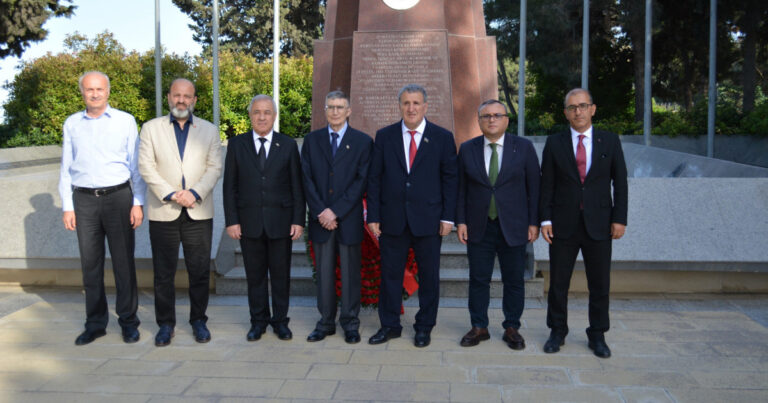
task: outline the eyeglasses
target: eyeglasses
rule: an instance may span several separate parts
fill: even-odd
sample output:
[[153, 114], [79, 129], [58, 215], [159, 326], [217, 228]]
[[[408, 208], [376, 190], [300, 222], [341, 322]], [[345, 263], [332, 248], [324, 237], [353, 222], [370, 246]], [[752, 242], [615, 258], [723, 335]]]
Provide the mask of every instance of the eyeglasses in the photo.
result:
[[582, 103], [581, 104], [575, 105], [570, 105], [565, 108], [566, 111], [570, 113], [574, 112], [577, 108], [580, 112], [585, 112], [594, 104]]
[[479, 118], [484, 121], [499, 120], [507, 117], [507, 115], [505, 114], [487, 114], [483, 115], [480, 115]]
[[348, 108], [346, 107], [348, 106], [330, 105], [326, 105], [325, 108], [326, 111], [342, 111]]

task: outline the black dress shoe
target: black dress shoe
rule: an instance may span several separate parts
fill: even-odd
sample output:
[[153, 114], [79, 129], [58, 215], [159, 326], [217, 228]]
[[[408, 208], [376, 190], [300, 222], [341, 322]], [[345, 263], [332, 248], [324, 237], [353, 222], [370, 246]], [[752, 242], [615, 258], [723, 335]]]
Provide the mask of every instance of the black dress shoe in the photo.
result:
[[276, 335], [277, 335], [279, 339], [284, 340], [291, 340], [292, 338], [292, 333], [288, 327], [285, 323], [280, 323], [276, 324], [273, 324], [273, 330]]
[[335, 334], [337, 332], [334, 330], [330, 331], [326, 331], [319, 329], [314, 329], [307, 338], [308, 343], [309, 342], [315, 342], [323, 340], [326, 336], [330, 336]]
[[602, 358], [609, 358], [611, 355], [611, 351], [604, 339], [597, 339], [595, 340], [591, 340], [588, 342], [588, 346], [593, 352], [595, 356]]
[[505, 330], [505, 333], [502, 339], [511, 349], [516, 350], [521, 350], [525, 349], [525, 342], [523, 338], [519, 333], [517, 329], [510, 327]]
[[460, 345], [464, 347], [469, 347], [478, 345], [481, 341], [488, 340], [490, 337], [487, 328], [479, 328], [473, 326], [471, 330], [461, 338]]
[[425, 347], [429, 345], [431, 341], [430, 332], [426, 331], [416, 331], [416, 333], [414, 339], [414, 346], [420, 348]]
[[369, 338], [369, 344], [373, 345], [385, 343], [391, 339], [398, 338], [401, 336], [401, 329], [397, 329], [386, 327], [382, 327], [374, 335]]
[[98, 329], [100, 330], [95, 330], [91, 331], [87, 330], [83, 331], [75, 340], [75, 345], [84, 345], [88, 344], [92, 342], [97, 338], [104, 336], [107, 332], [103, 329]]
[[155, 340], [155, 345], [159, 347], [169, 345], [174, 335], [174, 328], [169, 325], [161, 325], [156, 335]]
[[359, 332], [356, 330], [348, 330], [350, 331], [345, 331], [345, 342], [349, 344], [355, 344], [360, 342], [361, 338]]
[[197, 320], [193, 322], [192, 321], [191, 325], [193, 329], [193, 333], [196, 342], [201, 343], [208, 343], [211, 339], [211, 334], [207, 327], [205, 322], [202, 320]]
[[122, 328], [122, 335], [124, 343], [134, 343], [138, 342], [140, 338], [140, 334], [137, 328], [132, 326], [127, 326]]
[[544, 345], [543, 350], [546, 353], [555, 353], [560, 351], [560, 346], [564, 345], [564, 337], [553, 333], [549, 338]]
[[249, 332], [247, 334], [247, 340], [250, 341], [256, 341], [260, 339], [262, 335], [266, 332], [266, 328], [258, 325], [253, 324], [255, 325], [251, 325]]

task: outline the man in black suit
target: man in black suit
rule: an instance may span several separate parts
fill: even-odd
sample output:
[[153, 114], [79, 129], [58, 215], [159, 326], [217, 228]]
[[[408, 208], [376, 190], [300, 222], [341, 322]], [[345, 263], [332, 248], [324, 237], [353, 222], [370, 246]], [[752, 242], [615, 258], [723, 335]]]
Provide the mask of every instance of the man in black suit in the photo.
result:
[[497, 100], [489, 100], [482, 103], [478, 109], [479, 124], [483, 135], [467, 141], [461, 145], [458, 158], [459, 164], [459, 195], [457, 205], [457, 235], [461, 243], [467, 245], [470, 270], [469, 299], [468, 303], [472, 328], [461, 340], [460, 345], [467, 347], [476, 345], [481, 341], [489, 339], [487, 311], [490, 297], [489, 291], [495, 257], [499, 258], [503, 287], [504, 335], [502, 339], [514, 350], [525, 349], [525, 341], [518, 331], [524, 306], [524, 279], [526, 244], [538, 238], [538, 204], [540, 180], [540, 168], [536, 153], [531, 141], [505, 132], [509, 123], [507, 107]]
[[588, 346], [598, 357], [607, 358], [612, 355], [603, 335], [609, 329], [609, 295], [612, 240], [622, 238], [627, 224], [628, 196], [627, 172], [621, 144], [617, 134], [593, 129], [591, 120], [597, 110], [591, 95], [586, 89], [575, 88], [565, 96], [564, 113], [570, 124], [570, 131], [548, 137], [542, 156], [542, 175], [540, 205], [541, 233], [550, 246], [550, 285], [548, 295], [547, 325], [552, 330], [544, 348], [545, 353], [558, 353], [568, 332], [567, 319], [567, 297], [574, 265], [578, 252], [582, 251], [589, 292], [589, 326], [586, 330], [589, 342]]
[[341, 283], [341, 310], [338, 321], [344, 330], [346, 343], [356, 343], [360, 341], [358, 317], [361, 297], [361, 246], [364, 228], [362, 199], [365, 189], [373, 142], [370, 136], [348, 126], [347, 119], [351, 112], [348, 98], [342, 91], [333, 91], [326, 96], [325, 109], [328, 126], [312, 132], [305, 137], [301, 153], [304, 189], [309, 209], [308, 233], [314, 249], [316, 263], [318, 292], [317, 301], [321, 319], [306, 340], [313, 342], [323, 340], [326, 336], [335, 334], [337, 305], [336, 290], [336, 270], [337, 255], [340, 261]]
[[436, 322], [439, 299], [439, 265], [442, 237], [450, 233], [453, 225], [457, 197], [456, 148], [452, 133], [426, 120], [427, 96], [425, 88], [411, 83], [400, 90], [398, 97], [402, 120], [379, 130], [376, 135], [368, 185], [368, 225], [373, 234], [380, 238], [382, 277], [378, 307], [381, 329], [369, 339], [369, 344], [379, 344], [401, 335], [400, 314], [403, 278], [409, 248], [413, 247], [418, 267], [419, 289], [419, 310], [416, 315], [414, 345], [419, 348], [429, 345], [431, 331]]
[[[279, 338], [286, 341], [292, 338], [287, 316], [289, 299], [291, 243], [302, 235], [305, 218], [305, 204], [302, 187], [301, 167], [297, 143], [291, 138], [272, 130], [276, 116], [276, 105], [270, 96], [258, 95], [252, 99], [248, 109], [253, 131], [231, 138], [227, 149], [223, 187], [226, 231], [231, 238], [240, 240], [247, 280], [251, 327], [247, 335], [247, 341], [259, 340], [269, 323]], [[270, 317], [267, 273], [269, 273], [272, 295], [272, 313]]]

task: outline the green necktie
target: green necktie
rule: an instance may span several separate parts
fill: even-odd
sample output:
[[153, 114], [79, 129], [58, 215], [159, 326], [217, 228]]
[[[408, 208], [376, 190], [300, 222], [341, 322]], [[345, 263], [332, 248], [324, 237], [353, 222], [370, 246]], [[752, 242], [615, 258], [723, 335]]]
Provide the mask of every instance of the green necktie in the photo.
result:
[[[491, 143], [490, 146], [492, 150], [492, 153], [489, 166], [489, 180], [491, 185], [494, 186], [498, 177], [499, 165], [497, 149], [497, 143]], [[495, 200], [493, 193], [492, 194], [489, 208], [488, 217], [493, 220], [497, 218], [498, 216]]]

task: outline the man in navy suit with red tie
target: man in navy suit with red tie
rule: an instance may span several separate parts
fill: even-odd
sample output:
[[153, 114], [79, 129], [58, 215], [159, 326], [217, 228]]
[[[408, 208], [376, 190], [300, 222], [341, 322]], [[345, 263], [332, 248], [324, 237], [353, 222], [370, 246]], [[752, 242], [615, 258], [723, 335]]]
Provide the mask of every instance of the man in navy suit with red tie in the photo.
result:
[[608, 358], [612, 354], [603, 335], [609, 328], [609, 298], [612, 240], [622, 238], [627, 224], [628, 196], [627, 172], [621, 144], [616, 134], [593, 129], [591, 120], [597, 110], [591, 95], [586, 89], [575, 88], [565, 96], [564, 113], [570, 124], [570, 131], [548, 137], [542, 156], [542, 178], [539, 210], [542, 236], [550, 245], [550, 283], [548, 295], [547, 325], [551, 330], [550, 336], [543, 348], [546, 353], [558, 352], [568, 332], [567, 319], [567, 296], [574, 265], [579, 249], [583, 257], [589, 292], [589, 326], [586, 330], [589, 347], [597, 357]]
[[403, 278], [409, 248], [413, 248], [418, 266], [419, 288], [419, 310], [415, 318], [414, 346], [424, 347], [430, 344], [430, 333], [436, 322], [439, 299], [439, 265], [442, 237], [450, 233], [454, 220], [457, 193], [456, 148], [452, 133], [426, 120], [427, 96], [425, 88], [410, 83], [400, 90], [398, 97], [402, 120], [379, 130], [376, 135], [373, 156], [369, 172], [368, 193], [368, 225], [374, 235], [380, 237], [382, 278], [378, 311], [381, 324], [380, 330], [369, 339], [369, 344], [379, 344], [401, 335], [400, 314]]
[[527, 243], [536, 240], [539, 233], [537, 213], [540, 181], [540, 169], [537, 156], [531, 141], [505, 132], [509, 123], [507, 107], [497, 100], [489, 100], [482, 103], [478, 109], [479, 125], [483, 134], [463, 143], [459, 152], [459, 195], [457, 205], [457, 235], [461, 243], [466, 244], [470, 268], [469, 307], [472, 329], [460, 340], [463, 347], [475, 346], [481, 341], [489, 339], [487, 310], [490, 296], [489, 291], [495, 257], [499, 259], [503, 288], [502, 310], [505, 316], [501, 326], [506, 330], [502, 338], [511, 349], [520, 350], [525, 348], [525, 341], [518, 331], [524, 304], [524, 274]]

